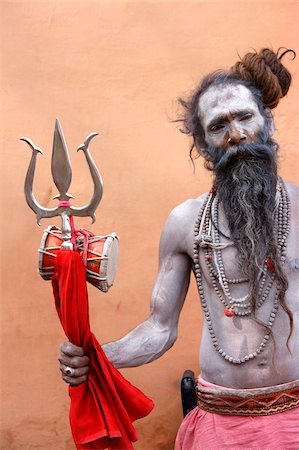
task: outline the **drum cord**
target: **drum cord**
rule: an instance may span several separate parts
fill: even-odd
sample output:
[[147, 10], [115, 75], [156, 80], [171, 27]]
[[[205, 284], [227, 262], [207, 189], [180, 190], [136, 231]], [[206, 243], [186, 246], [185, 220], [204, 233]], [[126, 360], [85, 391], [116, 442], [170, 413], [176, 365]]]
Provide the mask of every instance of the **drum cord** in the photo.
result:
[[[74, 219], [72, 215], [69, 216], [70, 221], [71, 231], [72, 236], [71, 241], [73, 245], [74, 250], [77, 250], [77, 244], [76, 242], [78, 237], [83, 237], [83, 249], [82, 258], [85, 268], [87, 265], [87, 258], [88, 242], [88, 238], [95, 235], [92, 232], [82, 228], [77, 229], [74, 223]], [[71, 203], [68, 201], [59, 201], [58, 207], [70, 207]]]

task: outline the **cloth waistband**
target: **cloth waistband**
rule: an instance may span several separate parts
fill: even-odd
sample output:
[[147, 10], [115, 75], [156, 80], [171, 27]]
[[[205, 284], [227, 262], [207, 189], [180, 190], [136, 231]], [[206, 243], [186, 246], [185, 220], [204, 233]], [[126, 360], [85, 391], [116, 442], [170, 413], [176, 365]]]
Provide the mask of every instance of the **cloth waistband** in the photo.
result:
[[[214, 413], [221, 414], [248, 416], [255, 416], [270, 415], [282, 412], [294, 408], [299, 407], [299, 380], [270, 387], [251, 389], [233, 389], [215, 385], [215, 387], [201, 385], [201, 378], [199, 377], [196, 389], [197, 397], [197, 405], [203, 410]], [[205, 383], [203, 379], [203, 384], [212, 385], [209, 383]]]

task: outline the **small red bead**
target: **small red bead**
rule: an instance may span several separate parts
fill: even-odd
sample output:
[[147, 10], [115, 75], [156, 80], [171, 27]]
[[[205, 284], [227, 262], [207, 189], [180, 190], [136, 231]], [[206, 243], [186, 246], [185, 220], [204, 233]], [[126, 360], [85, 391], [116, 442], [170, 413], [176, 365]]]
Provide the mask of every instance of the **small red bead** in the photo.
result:
[[210, 190], [210, 194], [215, 194], [216, 192], [216, 188], [211, 188]]
[[209, 263], [212, 259], [211, 255], [206, 255], [206, 259]]
[[235, 315], [234, 311], [231, 309], [225, 308], [224, 310], [224, 314], [228, 317], [234, 317]]
[[275, 270], [273, 260], [270, 258], [266, 258], [265, 261], [265, 265], [266, 263], [269, 272], [273, 273]]

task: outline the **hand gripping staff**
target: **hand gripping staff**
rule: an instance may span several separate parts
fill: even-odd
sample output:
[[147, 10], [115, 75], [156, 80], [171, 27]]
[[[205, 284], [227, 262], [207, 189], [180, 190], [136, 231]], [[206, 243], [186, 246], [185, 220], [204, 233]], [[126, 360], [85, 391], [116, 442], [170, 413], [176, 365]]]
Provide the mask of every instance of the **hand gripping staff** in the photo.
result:
[[[86, 283], [86, 275], [88, 271], [82, 260], [91, 253], [98, 253], [88, 250], [89, 242], [94, 240], [93, 233], [75, 229], [72, 216], [90, 216], [95, 222], [95, 211], [102, 197], [102, 179], [88, 149], [91, 139], [98, 134], [92, 132], [78, 148], [83, 151], [90, 170], [94, 186], [92, 198], [88, 204], [80, 208], [70, 205], [71, 195], [67, 192], [71, 183], [72, 173], [69, 155], [60, 123], [57, 118], [55, 125], [52, 158], [52, 176], [59, 193], [56, 197], [59, 202], [57, 208], [46, 208], [40, 205], [35, 198], [32, 190], [37, 154], [43, 152], [26, 137], [20, 138], [28, 143], [32, 150], [32, 155], [25, 181], [25, 194], [28, 205], [35, 212], [38, 225], [42, 217], [43, 219], [61, 215], [61, 230], [53, 227], [59, 233], [59, 247], [53, 247], [46, 253], [50, 254], [53, 262], [52, 283], [56, 309], [66, 335], [71, 342], [84, 348], [90, 360], [89, 378], [79, 386], [69, 386], [70, 404], [70, 422], [73, 436], [77, 449], [104, 449], [123, 450], [132, 449], [132, 443], [138, 439], [136, 432], [132, 424], [134, 420], [146, 416], [153, 409], [153, 402], [123, 377], [107, 358], [99, 343], [90, 329], [88, 299]], [[83, 252], [78, 251], [82, 248], [78, 243], [83, 236], [85, 247]], [[94, 265], [98, 257], [91, 256]], [[49, 279], [49, 271], [46, 276], [42, 273], [43, 278]]]

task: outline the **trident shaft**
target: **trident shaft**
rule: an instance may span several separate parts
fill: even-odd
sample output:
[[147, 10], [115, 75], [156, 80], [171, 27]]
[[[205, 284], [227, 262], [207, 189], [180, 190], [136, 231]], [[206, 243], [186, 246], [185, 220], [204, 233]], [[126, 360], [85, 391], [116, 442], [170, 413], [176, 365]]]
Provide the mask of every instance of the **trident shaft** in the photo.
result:
[[35, 212], [38, 225], [42, 218], [48, 218], [56, 216], [61, 216], [61, 227], [63, 243], [61, 248], [71, 250], [73, 249], [71, 229], [70, 216], [91, 217], [93, 223], [95, 220], [95, 212], [97, 207], [101, 200], [103, 192], [103, 185], [101, 176], [91, 155], [88, 147], [90, 142], [98, 133], [92, 133], [87, 136], [83, 144], [78, 147], [77, 151], [82, 150], [85, 156], [93, 182], [94, 188], [92, 197], [90, 201], [87, 205], [80, 207], [71, 206], [69, 200], [74, 197], [67, 192], [71, 183], [72, 175], [71, 165], [68, 151], [62, 129], [59, 120], [56, 118], [54, 133], [51, 167], [52, 176], [55, 184], [60, 193], [53, 198], [59, 200], [59, 205], [55, 208], [46, 208], [39, 204], [33, 193], [33, 183], [35, 171], [36, 161], [38, 153], [43, 153], [41, 149], [34, 144], [31, 140], [26, 137], [20, 139], [24, 141], [32, 148], [32, 154], [25, 180], [25, 184], [24, 188], [26, 200], [30, 208]]

